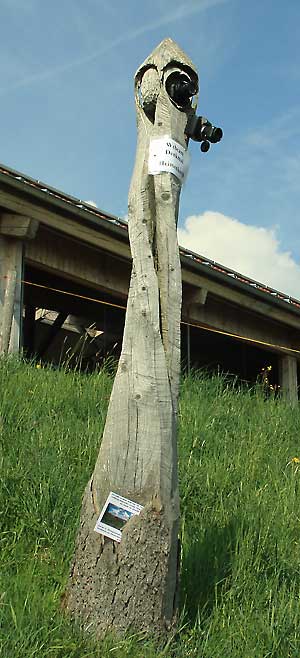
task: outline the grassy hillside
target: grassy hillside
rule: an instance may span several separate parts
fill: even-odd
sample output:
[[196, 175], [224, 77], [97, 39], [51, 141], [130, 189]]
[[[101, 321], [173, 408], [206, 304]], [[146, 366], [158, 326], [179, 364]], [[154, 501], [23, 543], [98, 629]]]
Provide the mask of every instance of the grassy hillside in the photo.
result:
[[158, 652], [151, 643], [132, 636], [121, 642], [110, 638], [100, 644], [80, 634], [60, 613], [59, 604], [68, 574], [83, 490], [94, 464], [103, 427], [112, 381], [108, 372], [90, 375], [36, 368], [16, 360], [1, 360], [0, 365], [1, 500], [0, 505], [1, 532], [0, 655], [4, 658], [109, 658], [171, 656], [175, 658], [300, 658], [300, 534], [299, 511], [300, 445], [300, 413], [275, 400], [265, 400], [260, 392], [242, 392], [224, 379], [193, 376], [182, 381], [180, 411], [180, 481], [182, 508], [182, 628], [173, 642]]

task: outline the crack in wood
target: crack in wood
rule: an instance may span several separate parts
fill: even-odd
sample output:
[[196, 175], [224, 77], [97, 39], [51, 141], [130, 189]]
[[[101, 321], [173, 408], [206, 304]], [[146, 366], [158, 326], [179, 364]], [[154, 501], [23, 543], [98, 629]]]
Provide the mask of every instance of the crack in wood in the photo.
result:
[[[186, 147], [185, 128], [190, 107], [181, 112], [171, 101], [165, 87], [165, 79], [174, 64], [193, 71], [192, 63], [173, 41], [166, 39], [152, 53], [136, 74], [135, 85], [138, 137], [136, 159], [129, 195], [129, 235], [133, 264], [128, 296], [122, 351], [110, 400], [103, 437], [91, 482], [83, 497], [81, 520], [68, 592], [68, 610], [98, 636], [110, 630], [119, 633], [132, 629], [164, 635], [176, 617], [176, 595], [178, 580], [178, 554], [179, 500], [177, 474], [176, 419], [179, 387], [181, 286], [180, 262], [176, 232], [180, 184], [172, 174], [164, 172], [154, 176], [148, 173], [148, 156], [150, 139], [166, 135]], [[141, 513], [133, 517], [124, 525], [120, 544], [100, 537], [94, 530], [95, 522], [111, 490], [144, 505]], [[142, 82], [148, 100], [155, 97], [155, 114], [149, 117], [142, 106], [139, 92]], [[151, 67], [158, 71], [159, 84], [151, 91], [150, 84], [153, 74], [142, 77]]]

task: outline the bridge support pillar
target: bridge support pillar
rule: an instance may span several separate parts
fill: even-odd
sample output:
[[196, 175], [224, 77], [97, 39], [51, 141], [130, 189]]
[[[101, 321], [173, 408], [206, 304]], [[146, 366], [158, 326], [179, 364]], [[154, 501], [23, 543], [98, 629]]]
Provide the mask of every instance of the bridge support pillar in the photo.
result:
[[4, 354], [8, 352], [18, 352], [21, 347], [22, 305], [22, 290], [24, 241], [35, 236], [38, 225], [36, 221], [24, 216], [11, 213], [3, 213], [0, 217], [0, 354]]
[[282, 393], [283, 399], [290, 403], [294, 405], [298, 402], [297, 370], [297, 361], [296, 357], [288, 355], [283, 355], [279, 357], [279, 381]]

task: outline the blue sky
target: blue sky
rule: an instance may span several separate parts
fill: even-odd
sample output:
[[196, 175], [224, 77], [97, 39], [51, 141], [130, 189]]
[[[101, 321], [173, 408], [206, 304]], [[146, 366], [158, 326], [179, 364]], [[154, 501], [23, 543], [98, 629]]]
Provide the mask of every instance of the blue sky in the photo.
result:
[[[180, 214], [180, 240], [184, 245], [300, 298], [300, 242], [299, 219], [300, 195], [300, 55], [299, 42], [300, 0], [287, 0], [284, 5], [278, 0], [175, 0], [171, 2], [162, 0], [51, 0], [0, 0], [0, 46], [1, 162], [84, 200], [93, 200], [100, 208], [120, 216], [126, 216], [128, 188], [134, 161], [136, 135], [133, 93], [133, 76], [139, 65], [163, 38], [172, 37], [192, 59], [198, 70], [200, 81], [199, 112], [224, 129], [224, 140], [203, 155], [195, 143], [190, 143], [191, 161], [190, 172], [181, 197]], [[249, 244], [249, 263], [244, 249]]]

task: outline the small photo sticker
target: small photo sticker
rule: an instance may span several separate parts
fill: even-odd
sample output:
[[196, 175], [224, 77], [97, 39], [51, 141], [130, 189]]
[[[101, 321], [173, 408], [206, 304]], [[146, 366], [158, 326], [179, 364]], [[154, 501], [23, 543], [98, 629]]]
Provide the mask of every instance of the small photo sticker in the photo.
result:
[[122, 535], [122, 529], [126, 522], [134, 515], [138, 515], [143, 508], [144, 507], [113, 492], [110, 492], [97, 521], [94, 531], [120, 543]]

